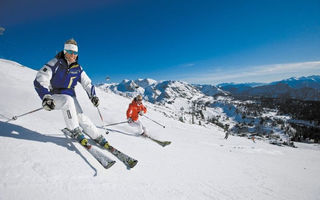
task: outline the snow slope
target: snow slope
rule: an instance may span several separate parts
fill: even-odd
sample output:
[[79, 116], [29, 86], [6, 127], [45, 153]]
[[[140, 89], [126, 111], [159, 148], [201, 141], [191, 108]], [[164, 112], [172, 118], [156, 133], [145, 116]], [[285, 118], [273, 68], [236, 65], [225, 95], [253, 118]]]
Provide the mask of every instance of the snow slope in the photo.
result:
[[[106, 170], [83, 149], [78, 144], [70, 142], [59, 130], [65, 127], [60, 111], [40, 111], [20, 118], [9, 123], [3, 122], [14, 115], [18, 115], [40, 107], [41, 102], [33, 88], [33, 82], [36, 71], [7, 60], [0, 59], [0, 161], [0, 200], [31, 199], [122, 199], [139, 200], [148, 199], [234, 199], [238, 200], [257, 199], [261, 200], [268, 199], [303, 199], [308, 200], [320, 198], [320, 186], [318, 178], [320, 173], [320, 145], [297, 144], [298, 149], [270, 145], [261, 141], [253, 142], [244, 138], [229, 136], [228, 140], [223, 139], [224, 135], [223, 131], [216, 127], [205, 127], [187, 124], [165, 117], [161, 113], [157, 112], [152, 104], [146, 103], [149, 111], [148, 116], [166, 125], [165, 129], [144, 118], [142, 122], [148, 127], [150, 134], [159, 139], [172, 141], [171, 145], [164, 148], [150, 141], [130, 135], [135, 131], [126, 124], [112, 127], [107, 137], [110, 143], [124, 152], [139, 160], [136, 167], [128, 171], [119, 160], [112, 168]], [[106, 123], [125, 121], [125, 112], [131, 100], [127, 98], [111, 93], [106, 93], [98, 89], [97, 92], [101, 100], [100, 108]], [[96, 109], [92, 106], [80, 85], [77, 89], [79, 100], [85, 112], [99, 127], [102, 123]], [[110, 153], [104, 152], [111, 158], [116, 160]]]

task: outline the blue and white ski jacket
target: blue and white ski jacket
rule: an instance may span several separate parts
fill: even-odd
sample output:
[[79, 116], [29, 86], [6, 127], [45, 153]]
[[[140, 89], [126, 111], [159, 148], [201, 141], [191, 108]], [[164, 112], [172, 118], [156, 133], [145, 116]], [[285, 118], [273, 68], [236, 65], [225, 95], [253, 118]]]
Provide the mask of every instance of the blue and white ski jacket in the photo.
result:
[[75, 87], [77, 84], [77, 82], [80, 82], [82, 86], [85, 90], [90, 98], [96, 95], [94, 86], [91, 84], [91, 80], [82, 68], [77, 62], [72, 64], [68, 65], [67, 61], [64, 57], [63, 51], [59, 53], [39, 70], [36, 77], [34, 81], [34, 87], [41, 99], [46, 95], [59, 94], [64, 94], [72, 96], [76, 96], [75, 91]]

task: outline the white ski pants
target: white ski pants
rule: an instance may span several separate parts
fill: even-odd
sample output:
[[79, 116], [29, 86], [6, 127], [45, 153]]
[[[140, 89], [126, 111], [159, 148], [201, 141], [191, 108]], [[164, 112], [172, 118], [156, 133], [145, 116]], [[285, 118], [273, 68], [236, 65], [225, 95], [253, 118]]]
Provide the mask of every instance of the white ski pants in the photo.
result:
[[72, 130], [80, 126], [84, 131], [89, 136], [93, 139], [95, 139], [101, 135], [96, 127], [87, 116], [83, 114], [83, 111], [76, 97], [72, 97], [68, 95], [62, 94], [55, 94], [51, 96], [54, 98], [55, 106], [55, 110], [62, 110], [63, 115], [66, 125], [68, 129]]
[[140, 134], [144, 133], [147, 134], [147, 130], [145, 126], [143, 126], [143, 125], [139, 119], [138, 120], [128, 124], [133, 127], [137, 127], [139, 130]]

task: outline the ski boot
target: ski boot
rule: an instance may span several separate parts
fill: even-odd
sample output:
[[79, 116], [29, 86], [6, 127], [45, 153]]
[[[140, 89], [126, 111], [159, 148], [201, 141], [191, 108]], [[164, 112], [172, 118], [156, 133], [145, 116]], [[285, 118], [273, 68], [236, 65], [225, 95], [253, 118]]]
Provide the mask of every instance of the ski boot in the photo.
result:
[[72, 136], [74, 138], [78, 141], [79, 141], [82, 146], [86, 146], [88, 145], [88, 141], [84, 136], [80, 128], [79, 127], [75, 128], [72, 132], [71, 130]]
[[99, 137], [94, 140], [100, 145], [106, 149], [109, 149], [110, 147], [110, 146], [107, 140], [101, 135]]

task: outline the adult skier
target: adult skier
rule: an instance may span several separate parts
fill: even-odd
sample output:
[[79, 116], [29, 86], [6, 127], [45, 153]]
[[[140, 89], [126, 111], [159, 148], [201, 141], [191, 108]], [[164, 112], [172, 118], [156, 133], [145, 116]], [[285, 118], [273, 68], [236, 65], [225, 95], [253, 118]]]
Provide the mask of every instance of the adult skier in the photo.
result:
[[72, 136], [78, 140], [82, 145], [86, 145], [88, 141], [84, 136], [81, 129], [98, 143], [108, 149], [109, 145], [107, 141], [91, 121], [84, 113], [76, 97], [75, 91], [75, 87], [79, 81], [87, 93], [89, 98], [94, 106], [98, 107], [99, 103], [99, 99], [96, 95], [94, 86], [90, 83], [92, 82], [83, 69], [78, 63], [78, 47], [77, 42], [73, 39], [65, 41], [64, 50], [59, 53], [39, 70], [34, 81], [34, 87], [41, 99], [43, 108], [48, 111], [55, 110], [61, 110], [63, 114], [64, 120], [68, 129], [71, 130]]
[[139, 119], [139, 115], [142, 116], [145, 114], [146, 114], [147, 110], [145, 106], [142, 103], [142, 97], [140, 94], [133, 99], [132, 103], [130, 103], [126, 113], [129, 125], [133, 127], [137, 127], [143, 136], [147, 136], [147, 131], [145, 126], [143, 126], [143, 125]]

